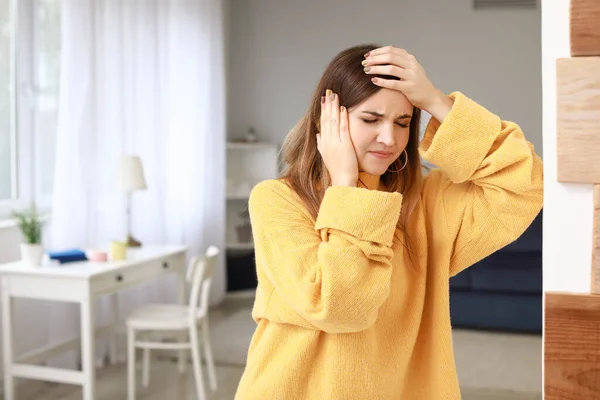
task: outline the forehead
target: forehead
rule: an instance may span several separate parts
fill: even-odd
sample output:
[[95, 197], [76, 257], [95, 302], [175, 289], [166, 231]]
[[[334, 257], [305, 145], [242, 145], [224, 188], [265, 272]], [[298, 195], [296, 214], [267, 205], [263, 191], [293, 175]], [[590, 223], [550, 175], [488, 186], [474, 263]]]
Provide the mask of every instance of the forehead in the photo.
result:
[[355, 107], [352, 111], [373, 111], [383, 114], [387, 117], [391, 116], [396, 117], [403, 114], [412, 114], [413, 106], [408, 100], [405, 95], [399, 91], [384, 88], [379, 91]]

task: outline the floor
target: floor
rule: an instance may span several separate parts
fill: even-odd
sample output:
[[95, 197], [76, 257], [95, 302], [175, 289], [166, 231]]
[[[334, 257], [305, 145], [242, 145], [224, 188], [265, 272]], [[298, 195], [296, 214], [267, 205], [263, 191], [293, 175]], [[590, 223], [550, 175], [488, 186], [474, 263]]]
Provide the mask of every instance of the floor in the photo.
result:
[[[464, 400], [541, 400], [541, 361], [542, 336], [509, 334], [456, 330], [454, 334], [455, 356]], [[218, 391], [210, 395], [210, 400], [232, 400], [243, 369], [245, 354], [253, 327], [253, 322], [249, 315], [252, 299], [243, 298], [230, 298], [211, 313], [211, 325], [214, 352], [217, 365]], [[168, 357], [162, 357], [152, 364], [151, 383], [149, 388], [138, 390], [138, 400], [195, 400], [193, 378], [189, 374], [180, 375], [174, 362]], [[81, 400], [81, 390], [74, 386], [38, 382], [20, 385], [18, 400]], [[97, 400], [126, 400], [126, 373], [124, 363], [97, 371]]]
[[[187, 375], [179, 375], [176, 371], [176, 366], [169, 362], [158, 362], [153, 365], [152, 374], [152, 380], [148, 388], [139, 390], [138, 400], [191, 400], [195, 399], [193, 378]], [[97, 400], [126, 400], [126, 370], [124, 364], [119, 366], [101, 370], [98, 374], [98, 387]], [[26, 386], [20, 389], [19, 399], [28, 400], [81, 400], [81, 391], [71, 386], [54, 384], [36, 384]], [[541, 400], [541, 394], [517, 392], [506, 390], [497, 390], [468, 388], [462, 391], [463, 400]], [[212, 400], [232, 400], [242, 371], [241, 367], [230, 367], [218, 366], [217, 371], [219, 387], [217, 392], [213, 393], [208, 399]]]

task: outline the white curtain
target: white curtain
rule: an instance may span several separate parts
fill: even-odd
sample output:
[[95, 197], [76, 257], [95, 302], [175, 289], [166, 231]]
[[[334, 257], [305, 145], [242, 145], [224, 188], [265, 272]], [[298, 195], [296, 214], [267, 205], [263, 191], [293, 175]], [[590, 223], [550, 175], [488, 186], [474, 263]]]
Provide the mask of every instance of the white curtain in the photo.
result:
[[[115, 176], [118, 157], [123, 153], [140, 155], [149, 190], [134, 193], [132, 205], [132, 232], [144, 244], [184, 244], [190, 247], [189, 255], [200, 254], [211, 244], [225, 250], [225, 100], [223, 10], [220, 0], [79, 0], [62, 2], [62, 36], [61, 81], [54, 196], [50, 240], [52, 249], [106, 247], [110, 240], [124, 238], [126, 231], [125, 198], [115, 190]], [[129, 289], [119, 295], [121, 319], [137, 305], [147, 302], [174, 301], [177, 286], [174, 280], [164, 280]], [[79, 312], [74, 306], [54, 306], [50, 338], [56, 340], [79, 334]], [[220, 258], [210, 303], [217, 304], [225, 294], [224, 256]], [[97, 310], [97, 323], [106, 322], [109, 310], [107, 299], [100, 299]], [[99, 355], [104, 354], [106, 343], [99, 343]], [[72, 359], [61, 362], [72, 364]]]

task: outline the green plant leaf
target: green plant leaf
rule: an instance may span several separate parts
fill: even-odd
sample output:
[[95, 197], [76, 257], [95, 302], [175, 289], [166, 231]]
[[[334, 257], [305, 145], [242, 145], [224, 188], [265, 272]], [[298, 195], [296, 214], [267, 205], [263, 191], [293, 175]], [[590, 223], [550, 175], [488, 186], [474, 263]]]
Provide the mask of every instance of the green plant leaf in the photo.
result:
[[23, 236], [26, 244], [41, 244], [42, 240], [42, 233], [43, 223], [40, 219], [35, 202], [32, 202], [30, 209], [26, 212], [13, 211], [12, 213], [13, 217], [17, 220], [17, 224]]

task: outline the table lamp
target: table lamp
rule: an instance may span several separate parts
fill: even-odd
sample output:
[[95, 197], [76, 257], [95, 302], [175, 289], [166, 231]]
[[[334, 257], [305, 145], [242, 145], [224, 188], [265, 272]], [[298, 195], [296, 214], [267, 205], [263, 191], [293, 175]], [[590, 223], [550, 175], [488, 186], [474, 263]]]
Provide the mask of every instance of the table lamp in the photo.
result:
[[127, 247], [140, 247], [141, 243], [132, 237], [131, 230], [131, 197], [133, 192], [147, 189], [147, 187], [141, 160], [139, 156], [131, 155], [122, 155], [119, 160], [117, 171], [117, 188], [121, 191], [127, 193], [127, 227]]

